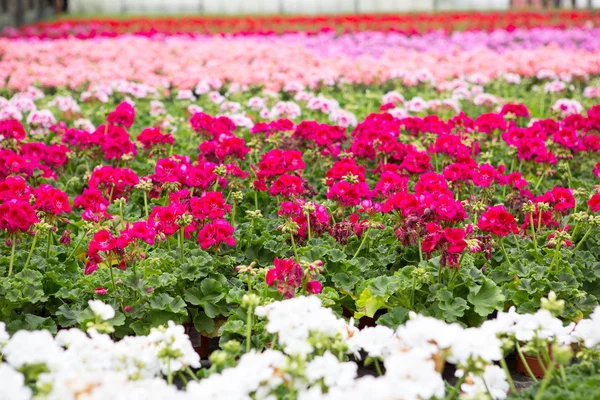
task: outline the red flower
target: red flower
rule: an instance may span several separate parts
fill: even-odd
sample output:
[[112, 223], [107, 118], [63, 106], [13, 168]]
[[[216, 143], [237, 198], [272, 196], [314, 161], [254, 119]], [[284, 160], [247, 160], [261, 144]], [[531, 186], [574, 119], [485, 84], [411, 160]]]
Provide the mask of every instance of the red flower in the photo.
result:
[[122, 102], [116, 107], [114, 111], [110, 113], [107, 117], [107, 121], [111, 124], [116, 124], [121, 126], [125, 128], [129, 128], [133, 124], [135, 117], [135, 110], [130, 104], [126, 102]]
[[36, 210], [42, 211], [47, 214], [58, 215], [71, 212], [71, 208], [68, 195], [60, 190], [53, 187], [47, 184], [41, 184], [34, 192], [35, 202], [33, 206]]
[[314, 281], [309, 281], [306, 285], [306, 289], [309, 294], [317, 294], [321, 293], [322, 289], [322, 285], [319, 281], [313, 280]]
[[10, 232], [28, 232], [31, 228], [31, 226], [39, 221], [35, 211], [29, 203], [25, 201], [15, 199], [11, 199], [0, 204], [0, 230], [7, 230]]
[[587, 204], [592, 212], [597, 212], [599, 209], [600, 211], [600, 193], [595, 193], [587, 202]]
[[274, 196], [281, 195], [285, 197], [297, 197], [301, 195], [304, 191], [304, 183], [301, 177], [292, 175], [284, 174], [277, 179], [273, 182], [269, 191], [270, 196]]
[[465, 230], [461, 228], [446, 228], [444, 231], [444, 236], [448, 243], [448, 247], [446, 251], [450, 253], [461, 253], [466, 248], [467, 244], [465, 240], [464, 241], [465, 235]]
[[88, 249], [88, 254], [96, 253], [100, 251], [104, 252], [108, 252], [112, 250], [116, 245], [116, 240], [114, 236], [107, 230], [101, 230], [95, 233], [90, 243]]
[[234, 229], [226, 220], [219, 219], [211, 223], [204, 226], [198, 233], [198, 238], [200, 245], [203, 250], [206, 250], [215, 246], [219, 246], [221, 243], [225, 243], [230, 246], [233, 246], [237, 243], [233, 237]]
[[225, 201], [221, 192], [204, 192], [201, 197], [194, 197], [190, 199], [190, 206], [192, 215], [200, 220], [204, 220], [209, 219], [213, 220], [222, 219], [226, 213], [231, 212], [231, 206], [225, 203]]
[[276, 257], [274, 260], [274, 267], [267, 272], [266, 277], [266, 281], [267, 285], [272, 286], [277, 282], [277, 290], [286, 298], [290, 298], [294, 297], [296, 289], [302, 285], [304, 277], [304, 272], [298, 263], [295, 262], [293, 258], [285, 259], [280, 259]]
[[491, 233], [498, 236], [505, 236], [511, 233], [517, 233], [518, 230], [514, 216], [506, 210], [505, 206], [501, 205], [496, 205], [498, 206], [489, 207], [487, 211], [482, 214], [478, 222], [478, 226], [482, 231]]
[[146, 128], [137, 136], [137, 140], [143, 145], [143, 148], [149, 150], [155, 147], [162, 145], [174, 145], [174, 140], [173, 135], [169, 134], [165, 134], [161, 133], [159, 126], [154, 128]]
[[0, 121], [0, 141], [6, 139], [15, 139], [17, 142], [22, 140], [26, 137], [26, 133], [22, 124], [17, 120], [13, 119], [4, 120]]

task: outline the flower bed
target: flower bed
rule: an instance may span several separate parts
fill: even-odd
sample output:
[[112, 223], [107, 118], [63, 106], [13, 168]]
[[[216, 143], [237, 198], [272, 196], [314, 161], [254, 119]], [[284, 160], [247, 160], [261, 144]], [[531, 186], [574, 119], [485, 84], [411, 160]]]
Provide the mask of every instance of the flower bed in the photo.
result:
[[[122, 36], [114, 39], [1, 40], [0, 74], [6, 82], [0, 97], [0, 226], [7, 245], [0, 247], [0, 372], [0, 387], [10, 384], [11, 398], [69, 398], [68, 393], [106, 398], [249, 398], [361, 398], [404, 399], [504, 397], [516, 395], [504, 356], [539, 358], [545, 376], [522, 396], [548, 396], [548, 386], [571, 392], [574, 378], [593, 386], [588, 373], [598, 355], [600, 277], [599, 254], [600, 105], [598, 30], [541, 28], [527, 31], [413, 35], [367, 33], [346, 35], [167, 38]], [[441, 374], [445, 362], [457, 365], [456, 385], [446, 386]], [[209, 340], [221, 347], [202, 369], [197, 352], [205, 359]], [[374, 368], [382, 377], [357, 378], [357, 365]]]
[[444, 13], [396, 14], [325, 15], [309, 16], [278, 16], [212, 17], [145, 18], [112, 19], [108, 18], [90, 19], [64, 19], [25, 26], [19, 29], [7, 28], [2, 32], [5, 36], [49, 39], [73, 36], [82, 39], [102, 37], [113, 37], [123, 34], [133, 33], [139, 35], [185, 35], [208, 34], [269, 35], [293, 32], [317, 33], [323, 31], [358, 32], [363, 31], [421, 33], [437, 29], [449, 31], [462, 30], [484, 30], [525, 28], [541, 26], [579, 26], [599, 21], [597, 14], [587, 11], [562, 10], [538, 12], [529, 11], [507, 12], [448, 12]]

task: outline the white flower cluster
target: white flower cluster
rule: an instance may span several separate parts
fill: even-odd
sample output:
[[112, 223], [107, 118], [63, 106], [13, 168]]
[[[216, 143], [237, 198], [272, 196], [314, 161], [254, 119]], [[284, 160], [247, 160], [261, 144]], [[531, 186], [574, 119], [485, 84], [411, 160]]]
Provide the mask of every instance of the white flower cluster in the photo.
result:
[[[182, 327], [170, 322], [167, 327], [153, 328], [148, 336], [127, 337], [115, 342], [107, 335], [92, 329], [86, 333], [78, 329], [61, 330], [54, 338], [49, 331], [18, 331], [11, 337], [6, 333], [4, 324], [0, 322], [0, 354], [4, 363], [0, 364], [0, 400], [29, 399], [33, 396], [30, 388], [24, 385], [25, 377], [21, 372], [33, 368], [42, 372], [37, 379], [36, 386], [40, 398], [55, 399], [73, 399], [78, 398], [101, 399], [157, 399], [185, 397], [176, 387], [167, 385], [164, 377], [183, 369], [200, 367], [199, 357]], [[115, 312], [110, 306], [98, 301], [90, 302], [90, 307], [96, 316], [107, 321], [115, 316]]]
[[[600, 307], [587, 319], [565, 326], [546, 309], [533, 314], [517, 314], [514, 308], [477, 328], [468, 328], [412, 313], [409, 320], [396, 330], [382, 326], [370, 327], [359, 330], [322, 305], [317, 296], [295, 298], [258, 307], [255, 314], [267, 318], [266, 331], [274, 336], [274, 348], [281, 347], [283, 351], [271, 349], [259, 353], [253, 350], [241, 357], [236, 366], [211, 375], [199, 381], [191, 380], [182, 391], [164, 380], [177, 371], [190, 373], [190, 368], [200, 368], [199, 359], [182, 327], [170, 322], [167, 327], [154, 328], [148, 336], [128, 337], [116, 342], [108, 336], [92, 329], [87, 333], [74, 329], [60, 331], [54, 339], [48, 331], [19, 331], [9, 338], [4, 324], [0, 323], [0, 350], [4, 363], [0, 364], [0, 399], [30, 399], [34, 396], [41, 399], [165, 399], [176, 400], [207, 399], [216, 400], [275, 399], [283, 393], [300, 400], [355, 400], [368, 398], [372, 400], [420, 400], [445, 397], [445, 384], [441, 374], [444, 362], [456, 363], [462, 399], [505, 399], [510, 388], [504, 370], [494, 363], [502, 359], [502, 347], [509, 341], [528, 342], [534, 340], [543, 340], [557, 344], [579, 343], [589, 349], [599, 350], [600, 344]], [[374, 361], [378, 370], [384, 365], [384, 375], [358, 377], [356, 363], [343, 360], [346, 353]], [[115, 315], [105, 304], [91, 303], [91, 307], [97, 318], [110, 319]], [[42, 371], [33, 387], [25, 384], [28, 367], [41, 367]]]

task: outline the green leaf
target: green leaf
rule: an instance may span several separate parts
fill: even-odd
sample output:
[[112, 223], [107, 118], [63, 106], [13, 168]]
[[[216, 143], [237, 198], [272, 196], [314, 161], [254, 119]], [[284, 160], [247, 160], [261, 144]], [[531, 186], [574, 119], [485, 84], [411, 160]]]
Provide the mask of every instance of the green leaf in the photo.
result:
[[329, 251], [329, 257], [330, 261], [334, 262], [338, 262], [346, 258], [346, 254], [342, 251], [338, 249], [333, 249]]
[[197, 306], [201, 304], [202, 304], [203, 298], [203, 294], [200, 288], [196, 287], [192, 287], [192, 288], [187, 289], [184, 294], [184, 297], [185, 301], [193, 305]]
[[470, 303], [474, 305], [474, 311], [481, 316], [486, 316], [495, 310], [502, 310], [504, 307], [505, 296], [503, 294], [501, 289], [490, 279], [484, 278], [481, 286], [477, 285], [470, 287], [467, 299]]
[[372, 291], [373, 295], [378, 296], [385, 296], [391, 294], [394, 290], [393, 286], [390, 281], [392, 281], [390, 277], [383, 275], [385, 276], [380, 276], [371, 280], [368, 285], [368, 288]]
[[401, 325], [408, 320], [410, 310], [402, 307], [395, 307], [390, 310], [379, 318], [376, 320], [377, 325], [383, 325], [394, 329]]
[[220, 282], [216, 280], [211, 278], [207, 278], [202, 281], [200, 286], [203, 294], [203, 300], [207, 302], [216, 303], [224, 297], [224, 293], [223, 286]]
[[458, 297], [453, 299], [450, 301], [439, 302], [438, 306], [441, 311], [442, 309], [445, 322], [455, 322], [464, 315], [464, 313], [469, 307], [466, 300], [462, 298]]
[[375, 296], [370, 289], [364, 289], [360, 296], [356, 301], [358, 311], [354, 315], [355, 319], [359, 319], [365, 316], [372, 318], [378, 310], [386, 305], [387, 299], [389, 296], [384, 297], [380, 296]]
[[181, 297], [178, 296], [174, 298], [164, 293], [160, 293], [162, 294], [157, 294], [151, 298], [149, 304], [151, 309], [155, 310], [166, 311], [166, 312], [184, 315], [187, 315], [186, 304]]
[[208, 317], [203, 311], [198, 311], [193, 317], [193, 322], [194, 326], [198, 332], [205, 332], [209, 334], [213, 332], [215, 328], [215, 324], [213, 319]]
[[359, 280], [356, 276], [344, 272], [340, 272], [333, 275], [331, 279], [335, 286], [342, 289], [347, 292], [351, 292], [354, 290], [355, 286]]

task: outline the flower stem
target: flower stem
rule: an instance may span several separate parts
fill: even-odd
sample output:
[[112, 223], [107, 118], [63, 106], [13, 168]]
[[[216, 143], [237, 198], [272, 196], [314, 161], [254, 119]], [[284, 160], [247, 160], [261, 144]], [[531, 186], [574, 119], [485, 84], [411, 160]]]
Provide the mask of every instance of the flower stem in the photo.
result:
[[575, 248], [574, 251], [578, 250], [581, 245], [587, 238], [590, 234], [592, 229], [590, 226], [586, 232]]
[[380, 367], [379, 361], [380, 360], [376, 359], [374, 361], [375, 368], [378, 374], [378, 376], [382, 376], [383, 375]]
[[533, 213], [530, 213], [530, 222], [532, 237], [534, 248], [536, 254], [536, 258], [538, 257], [537, 240], [534, 223], [533, 217]]
[[79, 247], [79, 246], [85, 237], [86, 236], [86, 232], [83, 232], [82, 236], [80, 238], [76, 244], [74, 248], [65, 261], [65, 262], [71, 259]]
[[293, 249], [296, 260], [297, 263], [299, 259], [296, 246], [294, 238], [294, 234], [292, 233], [290, 233], [290, 236]]
[[535, 397], [535, 400], [540, 400], [543, 398], [543, 394], [551, 380], [554, 370], [554, 368], [550, 368], [548, 372], [546, 373], [544, 378]]
[[144, 197], [144, 201], [145, 215], [147, 219], [149, 215], [148, 205], [147, 194], [145, 190], [143, 192]]
[[366, 239], [367, 239], [371, 229], [371, 227], [369, 226], [358, 248], [352, 259], [355, 259], [360, 252], [366, 241]]
[[416, 286], [416, 278], [413, 276], [412, 282], [412, 286], [410, 299], [411, 301], [411, 310], [414, 306], [414, 297]]
[[422, 248], [421, 239], [419, 236], [418, 240], [418, 244], [417, 242], [418, 247], [419, 257], [420, 262], [424, 261], [423, 260], [423, 255]]
[[510, 266], [512, 267], [512, 264], [509, 258], [504, 245], [503, 240], [504, 239], [500, 239], [500, 242], [501, 248], [506, 259]]
[[120, 230], [124, 229], [125, 227], [124, 219], [123, 214], [123, 205], [121, 202], [119, 205], [119, 209], [120, 221], [119, 226]]
[[553, 271], [553, 267], [558, 258], [560, 246], [560, 241], [555, 247], [554, 251], [554, 255], [550, 266], [548, 272], [552, 272]]
[[112, 265], [109, 265], [109, 268], [110, 276], [113, 288], [113, 292], [116, 294], [117, 294], [116, 289], [116, 287], [113, 273], [113, 269]]
[[33, 241], [25, 263], [24, 268], [25, 269], [27, 268], [29, 264], [34, 250], [37, 242], [37, 232], [35, 232], [33, 239]]
[[11, 276], [13, 269], [15, 253], [16, 245], [16, 239], [13, 237], [11, 241], [11, 252], [10, 261], [9, 265], [8, 276]]
[[169, 359], [167, 360], [168, 364], [167, 379], [168, 385], [172, 385], [173, 381], [173, 377], [171, 369], [171, 360]]
[[507, 380], [509, 384], [511, 392], [517, 392], [517, 390], [511, 375], [504, 357], [503, 357], [501, 358], [500, 359], [500, 364], [506, 374]]
[[179, 241], [181, 257], [181, 261], [183, 264], [185, 260], [184, 257], [184, 227], [180, 227], [179, 234]]
[[253, 308], [249, 306], [247, 313], [246, 335], [246, 353], [249, 353], [251, 349], [252, 327], [253, 317]]
[[52, 240], [52, 233], [49, 229], [48, 231], [47, 240], [46, 257], [47, 258], [51, 257], [50, 256], [50, 248]]
[[521, 348], [518, 342], [516, 342], [516, 347], [518, 355], [520, 359], [523, 364], [528, 375], [537, 383], [538, 381], [534, 374], [533, 374], [531, 369], [526, 359], [525, 358]]
[[191, 367], [187, 366], [185, 368], [188, 373], [195, 381], [199, 381], [198, 377], [196, 376], [190, 368]]
[[520, 246], [518, 241], [518, 237], [513, 232], [513, 236], [515, 243], [515, 244], [519, 253], [520, 253]]
[[309, 213], [306, 213], [307, 225], [308, 240], [311, 240], [312, 237], [311, 232], [310, 215]]
[[231, 218], [231, 225], [234, 229], [235, 227], [235, 220], [236, 208], [236, 204], [234, 200], [232, 207]]

